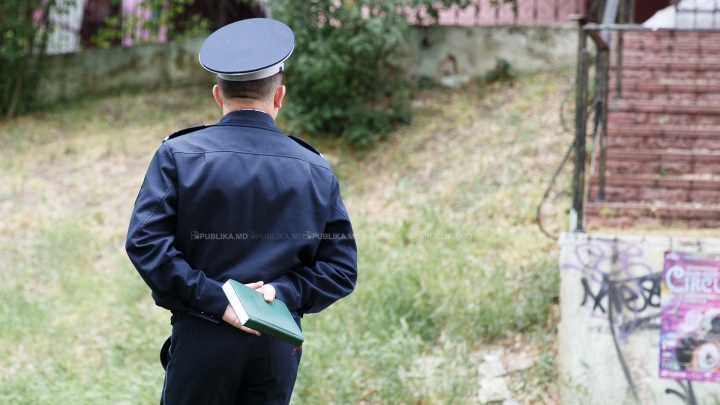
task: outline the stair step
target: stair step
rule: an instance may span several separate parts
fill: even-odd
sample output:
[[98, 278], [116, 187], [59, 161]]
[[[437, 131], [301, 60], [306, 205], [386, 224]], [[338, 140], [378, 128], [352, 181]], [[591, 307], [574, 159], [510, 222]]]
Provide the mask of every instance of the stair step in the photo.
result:
[[646, 83], [630, 82], [626, 84], [623, 84], [623, 96], [625, 91], [632, 92], [666, 93], [720, 93], [720, 82], [713, 82], [704, 84], [694, 83]]
[[[675, 43], [677, 42], [660, 43], [656, 42], [652, 43], [645, 43], [641, 41], [624, 41], [623, 45], [624, 51], [639, 51], [650, 52], [655, 55], [662, 54], [680, 54], [709, 55], [714, 55], [716, 56], [720, 54], [720, 37], [716, 42], [708, 44], [703, 44], [699, 42], [695, 42], [691, 44]], [[625, 52], [623, 56], [627, 54]]]
[[[698, 203], [720, 203], [720, 180], [715, 179], [711, 180], [656, 176], [641, 177], [637, 176], [611, 176], [605, 178], [605, 200], [609, 202], [652, 202], [661, 201], [667, 203], [693, 202]], [[597, 200], [598, 190], [597, 183], [598, 179], [594, 176], [590, 180], [589, 201]]]
[[[682, 83], [639, 82], [632, 80], [622, 82], [622, 99], [627, 100], [640, 100], [662, 102], [682, 103], [686, 102], [693, 103], [702, 103], [720, 105], [720, 82], [714, 81], [707, 81], [704, 83]], [[610, 100], [617, 98], [616, 93], [616, 83], [614, 79], [610, 81], [609, 96]]]
[[610, 121], [608, 132], [607, 143], [609, 150], [620, 148], [639, 149], [662, 149], [703, 150], [720, 150], [720, 127], [709, 127], [701, 128], [683, 127], [668, 125], [618, 125]]
[[[671, 79], [661, 80], [654, 80], [650, 82], [624, 78], [621, 89], [622, 93], [620, 98], [627, 100], [669, 101], [674, 103], [685, 102], [715, 104], [720, 105], [720, 81], [712, 80], [675, 80]], [[609, 99], [613, 100], [617, 98], [616, 86], [617, 86], [616, 78], [613, 74], [609, 82]]]
[[[720, 81], [720, 71], [687, 71], [677, 70], [673, 71], [659, 70], [624, 70], [622, 74], [623, 83], [636, 82], [644, 82], [661, 83], [683, 81], [694, 81], [698, 82], [713, 81]], [[610, 74], [611, 82], [616, 82], [616, 71], [613, 69]]]
[[[705, 93], [683, 92], [682, 91], [674, 92], [634, 91], [623, 88], [622, 93], [622, 99], [630, 101], [646, 101], [661, 102], [684, 103], [715, 103], [720, 105], [720, 93], [712, 92]], [[617, 98], [615, 90], [609, 93], [610, 100]]]
[[[670, 55], [694, 52], [695, 57], [703, 56], [718, 55], [717, 48], [720, 41], [720, 37], [701, 40], [681, 41], [677, 42], [673, 41], [624, 41], [623, 46], [623, 51], [627, 50], [632, 52], [643, 51], [648, 53], [647, 57], [665, 56]], [[618, 45], [615, 42], [612, 49]], [[611, 55], [614, 59], [616, 55]]]
[[624, 175], [633, 174], [684, 175], [704, 173], [716, 175], [720, 175], [720, 154], [701, 151], [674, 151], [652, 150], [625, 150], [609, 149], [607, 155], [606, 168], [610, 173]]
[[696, 127], [665, 125], [635, 125], [631, 126], [615, 125], [610, 121], [608, 128], [608, 135], [626, 135], [670, 137], [679, 137], [720, 139], [720, 126], [706, 126]]
[[[650, 59], [642, 61], [623, 61], [623, 70], [628, 71], [632, 70], [637, 71], [704, 71], [720, 71], [720, 59], [707, 60], [702, 62], [682, 61], [668, 61], [660, 59]], [[613, 64], [612, 69], [614, 70], [618, 67]]]
[[[652, 61], [654, 64], [663, 65], [670, 63], [703, 64], [718, 64], [718, 53], [708, 54], [700, 54], [696, 52], [689, 52], [687, 53], [659, 54], [652, 55]], [[645, 63], [648, 59], [648, 51], [633, 50], [627, 51], [627, 50], [623, 52], [623, 67], [626, 64], [636, 64]], [[616, 59], [611, 60], [611, 66], [616, 66]]]
[[[700, 87], [705, 86], [715, 86], [720, 85], [720, 79], [694, 78], [669, 78], [665, 77], [657, 78], [652, 81], [644, 81], [628, 80], [626, 76], [623, 76], [623, 86], [629, 85], [635, 83], [644, 83], [656, 85], [677, 85], [696, 86]], [[616, 82], [616, 75], [614, 73], [610, 76], [613, 86]]]
[[656, 101], [641, 101], [617, 99], [610, 102], [610, 111], [650, 113], [667, 114], [709, 114], [711, 115], [720, 114], [720, 105], [711, 103], [695, 103], [679, 104]]
[[702, 103], [678, 103], [674, 104], [666, 101], [625, 100], [616, 99], [611, 101], [608, 114], [608, 122], [614, 125], [668, 125], [707, 126], [720, 126], [720, 104]]
[[[701, 48], [713, 49], [719, 44], [720, 37], [717, 33], [713, 35], [699, 38], [685, 37], [678, 37], [673, 39], [667, 38], [653, 38], [649, 37], [641, 38], [635, 38], [624, 36], [623, 41], [623, 47], [626, 49], [644, 49], [650, 51], [658, 50], [662, 51], [670, 49], [675, 50], [687, 50]], [[617, 46], [617, 41], [615, 40], [612, 45]]]
[[628, 203], [586, 202], [585, 207], [587, 225], [604, 225], [628, 227], [644, 220], [657, 220], [668, 223], [679, 222], [691, 227], [707, 227], [711, 228], [720, 227], [720, 206], [707, 206], [697, 207], [687, 204], [676, 204], [670, 205], [662, 204]]
[[[656, 61], [649, 60], [637, 62], [633, 61], [623, 62], [622, 78], [624, 82], [657, 82], [669, 80], [701, 80], [720, 81], [720, 63], [676, 62]], [[617, 67], [613, 65], [610, 72], [611, 80], [616, 81]]]
[[672, 162], [697, 162], [720, 163], [720, 153], [703, 151], [649, 150], [610, 150], [607, 155], [608, 159], [619, 160], [636, 160], [645, 162], [649, 161]]
[[706, 85], [716, 85], [720, 84], [720, 80], [698, 79], [680, 79], [664, 78], [660, 78], [654, 83], [663, 84], [676, 84], [697, 85], [701, 86]]

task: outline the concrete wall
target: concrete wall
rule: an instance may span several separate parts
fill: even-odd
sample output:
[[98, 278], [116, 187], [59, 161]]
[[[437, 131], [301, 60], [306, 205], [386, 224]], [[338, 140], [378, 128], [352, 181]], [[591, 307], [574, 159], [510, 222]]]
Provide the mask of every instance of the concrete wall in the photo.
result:
[[[659, 379], [660, 299], [660, 285], [665, 251], [672, 250], [692, 252], [720, 253], [720, 239], [711, 239], [576, 234], [562, 234], [559, 241], [561, 252], [560, 262], [561, 280], [560, 296], [561, 320], [559, 327], [558, 356], [560, 371], [562, 404], [618, 405], [623, 404], [685, 404], [689, 405], [712, 404], [720, 397], [720, 384], [693, 381], [690, 385], [669, 379]], [[671, 389], [687, 396], [691, 389], [697, 401], [683, 400], [677, 395], [665, 391]], [[610, 296], [619, 297], [622, 305], [610, 304]]]
[[[408, 40], [408, 48], [400, 62], [409, 74], [415, 77], [426, 76], [436, 79], [462, 81], [493, 69], [499, 57], [509, 61], [516, 70], [523, 72], [551, 69], [575, 63], [577, 40], [577, 29], [558, 27], [507, 26], [474, 27], [436, 26], [412, 28]], [[204, 37], [167, 43], [87, 50], [78, 53], [48, 56], [50, 67], [48, 76], [39, 84], [42, 97], [50, 101], [73, 98], [87, 93], [106, 94], [129, 88], [150, 88], [205, 84], [212, 84], [214, 77], [203, 69], [198, 62], [198, 54]], [[292, 69], [292, 57], [288, 63], [288, 68]]]
[[494, 68], [499, 57], [510, 62], [515, 71], [526, 72], [553, 69], [563, 66], [574, 65], [576, 59], [578, 34], [576, 28], [568, 27], [510, 26], [477, 26], [471, 27], [449, 26], [435, 26], [431, 27], [415, 27], [408, 38], [409, 46], [409, 53], [402, 63], [406, 70], [415, 77], [426, 76], [436, 79], [446, 76], [456, 75], [469, 77], [481, 75]]
[[205, 38], [196, 38], [160, 44], [152, 44], [104, 49], [92, 49], [76, 53], [47, 56], [50, 67], [48, 75], [40, 82], [39, 90], [42, 98], [51, 101], [62, 99], [70, 99], [86, 94], [108, 94], [124, 89], [170, 87], [201, 84], [211, 85], [215, 80], [214, 76], [202, 68], [198, 61], [198, 53]]

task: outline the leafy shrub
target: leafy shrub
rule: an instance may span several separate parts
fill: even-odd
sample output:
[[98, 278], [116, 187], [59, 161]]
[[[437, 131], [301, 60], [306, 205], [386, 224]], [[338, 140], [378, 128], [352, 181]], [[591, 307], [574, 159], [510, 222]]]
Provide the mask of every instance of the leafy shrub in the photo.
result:
[[287, 23], [294, 31], [296, 38], [295, 56], [291, 59], [285, 80], [289, 90], [286, 113], [292, 131], [340, 135], [356, 146], [368, 146], [387, 134], [396, 123], [406, 122], [410, 119], [409, 106], [411, 88], [404, 74], [393, 61], [403, 47], [408, 29], [408, 17], [427, 22], [436, 21], [439, 10], [454, 4], [464, 8], [470, 5], [469, 0], [445, 0], [441, 1], [419, 0], [320, 0], [314, 1], [278, 0], [273, 7], [273, 17]]
[[[340, 134], [358, 146], [367, 146], [389, 131], [394, 123], [408, 119], [406, 104], [409, 98], [402, 72], [389, 61], [393, 51], [403, 43], [406, 23], [404, 15], [396, 10], [401, 1], [372, 0], [361, 3], [348, 1], [320, 0], [313, 2], [282, 0], [273, 10], [273, 17], [285, 22], [293, 29], [296, 37], [295, 57], [290, 62], [285, 80], [288, 85], [290, 101], [286, 113], [293, 131]], [[363, 3], [370, 14], [363, 16]]]
[[34, 102], [33, 97], [39, 78], [42, 73], [42, 63], [49, 32], [47, 28], [47, 17], [53, 8], [58, 13], [62, 13], [63, 9], [56, 6], [56, 2], [52, 0], [45, 1], [39, 0], [3, 0], [0, 4], [0, 114], [10, 117], [29, 109]]
[[514, 69], [510, 63], [506, 60], [501, 58], [496, 59], [496, 64], [495, 68], [487, 72], [485, 75], [480, 77], [479, 80], [480, 84], [488, 84], [497, 82], [506, 83], [511, 83], [515, 80], [517, 75]]

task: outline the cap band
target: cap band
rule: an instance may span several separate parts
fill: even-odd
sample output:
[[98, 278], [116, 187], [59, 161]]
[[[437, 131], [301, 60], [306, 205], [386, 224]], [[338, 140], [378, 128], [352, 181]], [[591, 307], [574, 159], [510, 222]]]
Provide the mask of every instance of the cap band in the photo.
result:
[[224, 80], [231, 81], [247, 81], [258, 80], [266, 78], [276, 74], [283, 71], [284, 65], [284, 61], [278, 64], [255, 72], [238, 74], [225, 74], [219, 73], [218, 77]]

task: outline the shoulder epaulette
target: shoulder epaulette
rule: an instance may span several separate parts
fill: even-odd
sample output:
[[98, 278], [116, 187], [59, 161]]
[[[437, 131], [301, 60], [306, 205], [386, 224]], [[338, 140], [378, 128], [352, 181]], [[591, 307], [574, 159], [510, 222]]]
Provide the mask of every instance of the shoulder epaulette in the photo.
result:
[[293, 135], [289, 135], [289, 139], [290, 138], [300, 145], [314, 153], [324, 158], [322, 154], [311, 145], [305, 141]]
[[189, 133], [197, 131], [208, 127], [204, 125], [199, 125], [197, 126], [189, 127], [175, 132], [166, 137], [163, 141], [163, 142]]

